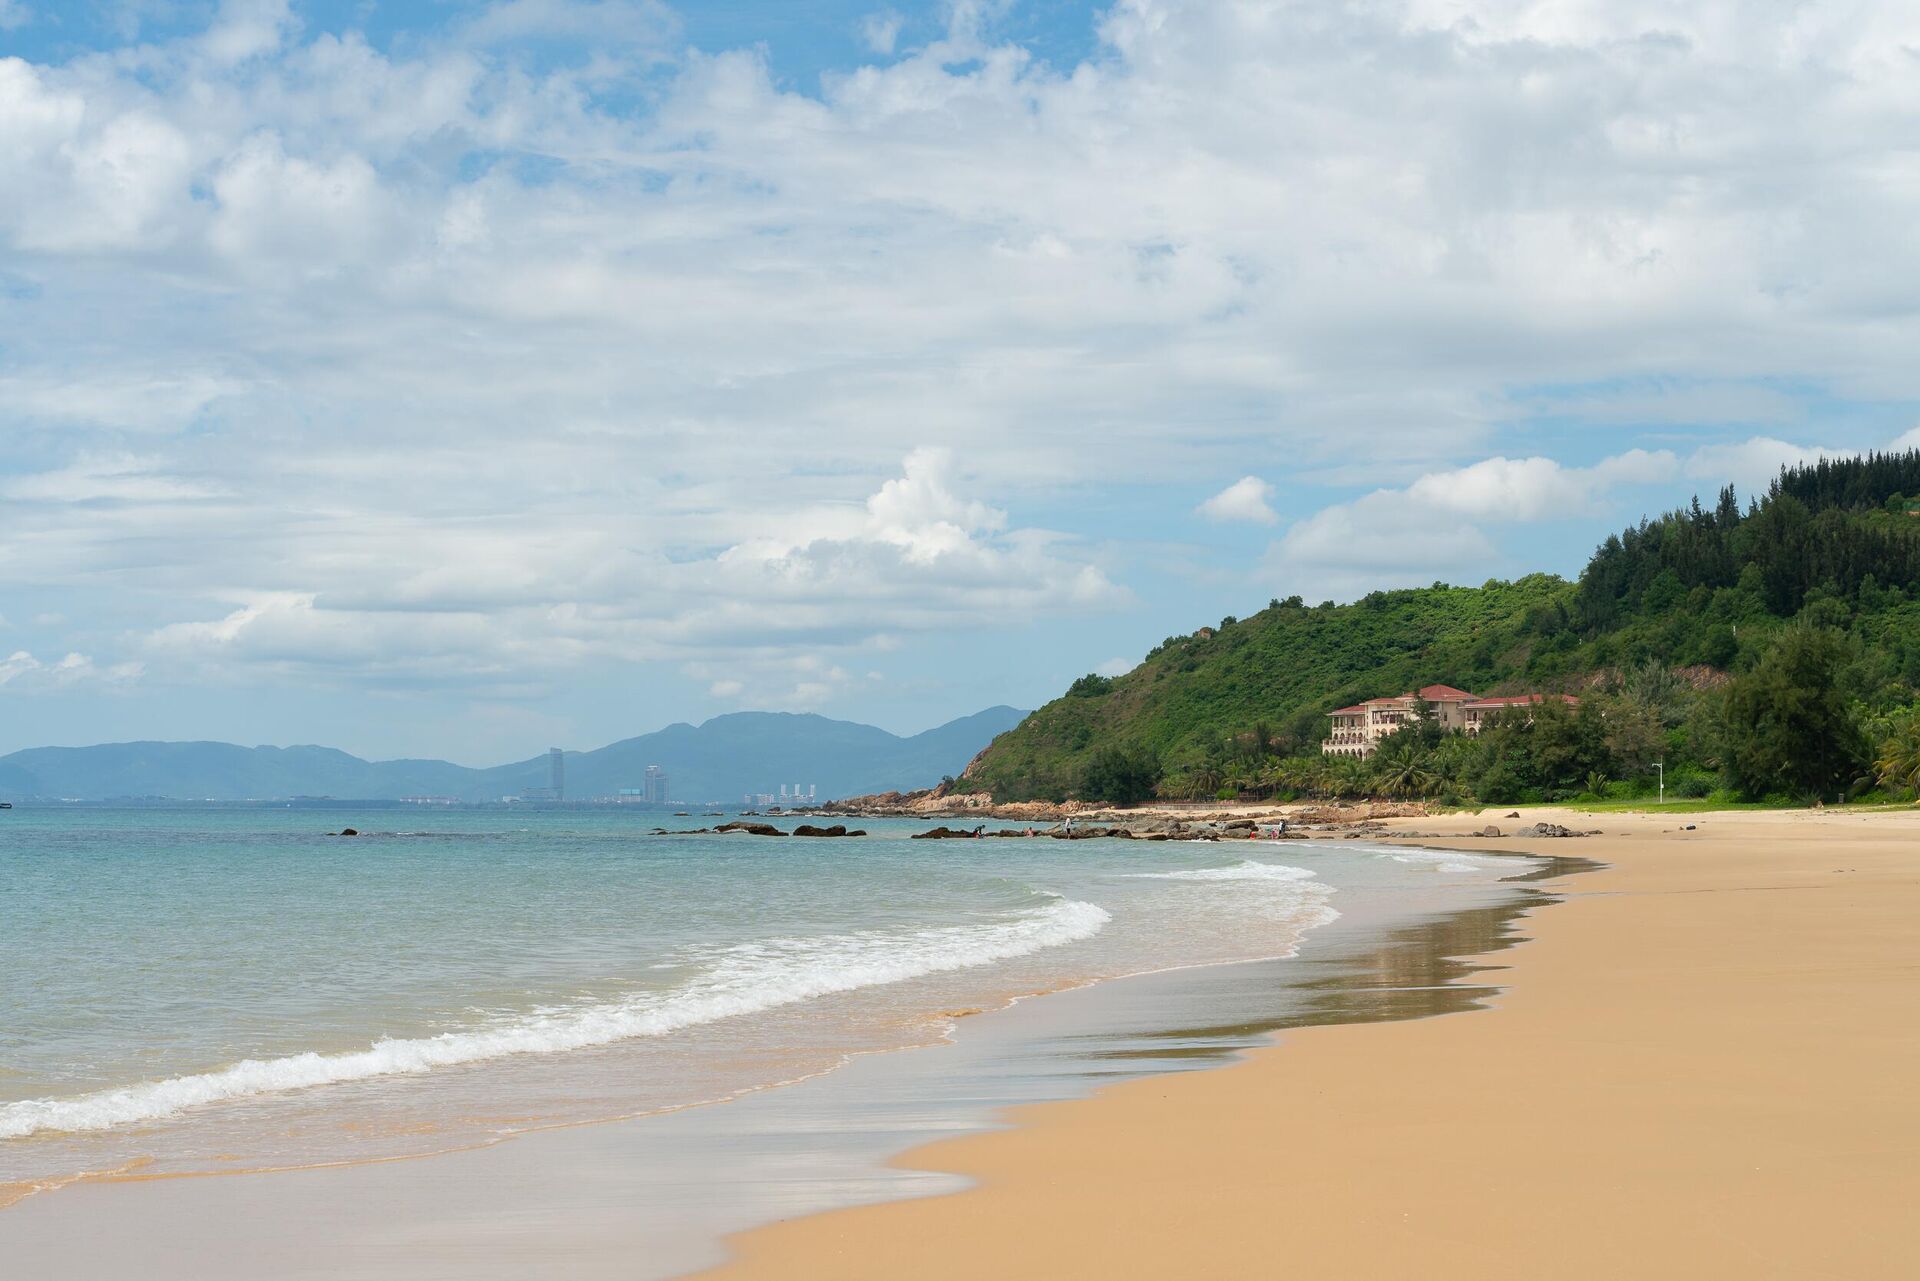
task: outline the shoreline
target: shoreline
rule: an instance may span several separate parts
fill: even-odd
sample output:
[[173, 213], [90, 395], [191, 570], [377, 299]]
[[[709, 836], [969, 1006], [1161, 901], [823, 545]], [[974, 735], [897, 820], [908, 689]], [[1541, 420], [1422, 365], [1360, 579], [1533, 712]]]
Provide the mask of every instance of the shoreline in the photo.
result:
[[[1561, 892], [1555, 911], [1535, 914], [1496, 1003], [1468, 1018], [1303, 1027], [1215, 1072], [1120, 1082], [1083, 1099], [1015, 1109], [1001, 1131], [946, 1140], [903, 1154], [902, 1168], [969, 1180], [966, 1192], [803, 1217], [733, 1237], [734, 1261], [700, 1276], [719, 1281], [885, 1278], [1253, 1276], [1288, 1270], [1320, 1278], [1435, 1277], [1910, 1277], [1920, 1270], [1920, 1245], [1904, 1222], [1920, 1193], [1920, 1099], [1920, 949], [1909, 927], [1920, 907], [1920, 813], [1907, 811], [1580, 815], [1604, 834], [1577, 841], [1502, 838], [1497, 852], [1574, 853], [1603, 865]], [[1446, 815], [1398, 821], [1421, 830], [1420, 847], [1486, 851], [1484, 816]], [[1522, 807], [1522, 822], [1553, 822], [1579, 810]]]
[[[178, 1271], [148, 1268], [149, 1276], [232, 1276], [204, 1245], [193, 1255], [193, 1225], [211, 1219], [242, 1223], [243, 1253], [279, 1250], [278, 1232], [304, 1237], [309, 1219], [359, 1225], [372, 1215], [375, 1236], [437, 1237], [431, 1252], [395, 1255], [385, 1277], [465, 1252], [481, 1219], [519, 1220], [512, 1246], [584, 1251], [567, 1243], [582, 1200], [595, 1208], [587, 1236], [617, 1244], [575, 1275], [633, 1276], [630, 1257], [691, 1248], [683, 1238], [664, 1245], [617, 1207], [615, 1189], [633, 1186], [636, 1163], [659, 1165], [662, 1144], [709, 1174], [716, 1131], [734, 1148], [759, 1146], [757, 1160], [732, 1153], [740, 1182], [771, 1182], [751, 1191], [724, 1179], [709, 1186], [734, 1188], [704, 1256], [647, 1276], [681, 1275], [718, 1261], [720, 1240], [752, 1222], [779, 1222], [796, 1193], [809, 1210], [952, 1191], [957, 1183], [900, 1170], [893, 1159], [922, 1137], [994, 1128], [996, 1100], [1071, 1097], [1116, 1076], [1139, 1077], [1221, 1065], [1284, 1026], [1411, 1017], [1471, 1006], [1487, 993], [1469, 980], [1483, 965], [1454, 959], [1506, 946], [1511, 923], [1549, 900], [1509, 875], [1475, 890], [1461, 907], [1420, 909], [1390, 898], [1319, 935], [1300, 957], [1203, 964], [1113, 978], [1015, 1000], [991, 1013], [963, 1019], [947, 1040], [906, 1053], [872, 1052], [808, 1080], [673, 1114], [581, 1123], [470, 1149], [340, 1166], [314, 1166], [261, 1174], [109, 1175], [18, 1204], [0, 1218], [0, 1238], [25, 1259], [53, 1259], [55, 1248], [103, 1219], [143, 1226], [128, 1237], [180, 1256]], [[46, 1277], [87, 1275], [144, 1260], [89, 1245], [79, 1271], [40, 1270]], [[793, 1181], [795, 1152], [767, 1135], [799, 1134], [815, 1165], [824, 1150], [828, 1173]], [[465, 1275], [518, 1275], [488, 1262]], [[852, 1135], [858, 1151], [850, 1157], [836, 1131]], [[939, 1099], [973, 1096], [957, 1111]], [[836, 1184], [826, 1203], [806, 1202]]]

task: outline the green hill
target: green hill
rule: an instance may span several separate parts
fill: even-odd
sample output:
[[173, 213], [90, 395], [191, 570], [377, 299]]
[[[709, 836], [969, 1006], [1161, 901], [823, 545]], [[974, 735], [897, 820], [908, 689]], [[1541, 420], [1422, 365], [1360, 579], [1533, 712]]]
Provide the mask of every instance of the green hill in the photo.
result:
[[[1402, 791], [1423, 775], [1431, 791], [1500, 800], [1542, 799], [1639, 779], [1658, 758], [1692, 790], [1724, 784], [1749, 795], [1851, 786], [1839, 773], [1871, 774], [1865, 737], [1879, 741], [1906, 724], [1920, 681], [1920, 526], [1905, 495], [1920, 494], [1920, 451], [1825, 462], [1781, 473], [1764, 496], [1743, 511], [1729, 487], [1711, 509], [1695, 503], [1607, 539], [1575, 583], [1542, 573], [1514, 581], [1373, 593], [1351, 604], [1310, 606], [1295, 597], [1161, 643], [1138, 668], [1119, 678], [1086, 677], [990, 745], [960, 783], [1004, 798], [1139, 799], [1149, 786], [1163, 795], [1380, 789], [1380, 774], [1328, 784], [1340, 763], [1316, 761], [1327, 712], [1345, 704], [1441, 682], [1488, 695], [1535, 690], [1578, 693], [1583, 711], [1533, 714], [1474, 750], [1422, 733], [1394, 745], [1401, 756], [1423, 743], [1427, 758], [1403, 770]], [[1773, 678], [1788, 660], [1818, 667], [1793, 677], [1843, 713], [1862, 737], [1816, 767], [1755, 772], [1743, 765], [1742, 736], [1762, 731], [1727, 719], [1776, 715], [1736, 689]], [[1557, 778], [1540, 777], [1537, 762], [1556, 733], [1589, 745], [1562, 753]], [[1778, 738], [1842, 732], [1795, 722], [1767, 730]], [[1787, 657], [1768, 657], [1802, 633], [1816, 638]], [[1538, 720], [1540, 741], [1524, 752], [1506, 740], [1532, 733]], [[1486, 759], [1505, 745], [1512, 758], [1504, 774]]]

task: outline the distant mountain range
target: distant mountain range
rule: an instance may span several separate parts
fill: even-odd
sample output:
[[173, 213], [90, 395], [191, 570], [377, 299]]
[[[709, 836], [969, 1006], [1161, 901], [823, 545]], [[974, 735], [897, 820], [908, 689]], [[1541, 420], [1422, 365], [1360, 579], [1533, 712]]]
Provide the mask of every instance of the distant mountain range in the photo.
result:
[[[566, 800], [587, 800], [642, 786], [647, 766], [657, 765], [669, 776], [668, 795], [675, 802], [740, 801], [745, 794], [778, 793], [781, 784], [813, 785], [820, 799], [926, 786], [960, 770], [996, 736], [1018, 724], [1027, 713], [1001, 705], [906, 738], [872, 726], [807, 714], [745, 712], [718, 716], [698, 726], [682, 723], [594, 750], [564, 753]], [[119, 798], [238, 801], [318, 797], [367, 800], [436, 795], [471, 802], [492, 801], [549, 785], [548, 755], [481, 770], [437, 760], [367, 761], [338, 750], [318, 746], [248, 747], [216, 742], [133, 742], [74, 748], [30, 748], [0, 758], [0, 798], [105, 800]]]

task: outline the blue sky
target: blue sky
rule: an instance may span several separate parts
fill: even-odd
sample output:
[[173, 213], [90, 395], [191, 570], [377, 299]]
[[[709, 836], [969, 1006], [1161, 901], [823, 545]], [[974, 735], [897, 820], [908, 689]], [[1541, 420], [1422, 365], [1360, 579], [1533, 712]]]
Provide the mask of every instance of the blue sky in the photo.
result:
[[817, 710], [911, 732], [998, 701], [1035, 706], [1087, 669], [1122, 670], [1161, 638], [1292, 593], [1346, 600], [1374, 587], [1577, 570], [1606, 531], [1731, 481], [1748, 491], [1792, 460], [1920, 440], [1915, 49], [1920, 19], [1895, 7], [1664, 2], [1404, 0], [1337, 7], [1193, 2], [669, 5], [642, 0], [361, 3], [356, 0], [0, 0], [0, 748], [147, 737], [331, 743], [362, 753], [494, 762], [747, 707]]

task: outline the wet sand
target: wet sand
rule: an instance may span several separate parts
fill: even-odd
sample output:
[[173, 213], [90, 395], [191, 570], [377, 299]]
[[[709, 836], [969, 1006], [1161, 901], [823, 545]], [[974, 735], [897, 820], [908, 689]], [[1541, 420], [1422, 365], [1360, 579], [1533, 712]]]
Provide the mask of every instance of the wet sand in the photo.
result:
[[[1576, 816], [1540, 810], [1509, 818], [1412, 819], [1392, 825], [1462, 835], [1418, 844], [1579, 855], [1608, 865], [1558, 885], [1569, 901], [1529, 917], [1493, 1007], [1458, 1017], [1298, 1028], [1220, 1071], [1128, 1080], [1087, 1098], [1014, 1110], [1010, 1129], [941, 1142], [909, 1153], [902, 1166], [974, 1179], [967, 1192], [799, 1218], [736, 1237], [737, 1262], [713, 1275], [726, 1278], [851, 1279], [1299, 1277], [1316, 1278], [1912, 1278], [1920, 1273], [1920, 957], [1920, 812]], [[1539, 818], [1605, 833], [1585, 840], [1493, 840], [1469, 835], [1490, 821], [1511, 829]]]
[[157, 1177], [131, 1170], [32, 1198], [0, 1214], [0, 1257], [37, 1281], [84, 1281], [123, 1274], [161, 1281], [251, 1281], [251, 1277], [501, 1281], [545, 1274], [608, 1281], [659, 1281], [724, 1261], [723, 1238], [752, 1226], [853, 1205], [962, 1191], [966, 1179], [889, 1165], [889, 1159], [938, 1137], [987, 1129], [1005, 1109], [1083, 1096], [1104, 1083], [1220, 1066], [1284, 1029], [1333, 1022], [1378, 1022], [1472, 1009], [1496, 995], [1510, 944], [1551, 896], [1533, 886], [1544, 861], [1516, 859], [1505, 881], [1432, 874], [1429, 883], [1344, 891], [1341, 916], [1316, 930], [1301, 957], [1162, 971], [1065, 990], [961, 1020], [952, 1041], [934, 1048], [862, 1056], [838, 1070], [795, 1085], [676, 1113], [523, 1135], [495, 1146], [388, 1162], [251, 1174]]

